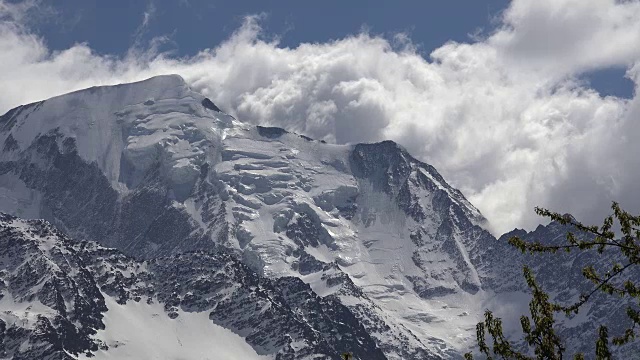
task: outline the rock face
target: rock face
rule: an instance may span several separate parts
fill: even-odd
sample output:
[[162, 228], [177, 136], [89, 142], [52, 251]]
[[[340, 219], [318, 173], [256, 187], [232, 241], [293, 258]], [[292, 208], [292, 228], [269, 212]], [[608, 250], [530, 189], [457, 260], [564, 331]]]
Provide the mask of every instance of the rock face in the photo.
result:
[[[526, 288], [521, 279], [521, 266], [529, 260], [483, 229], [486, 219], [430, 165], [418, 161], [392, 141], [351, 146], [327, 144], [277, 128], [246, 125], [223, 113], [212, 101], [191, 90], [178, 75], [156, 77], [137, 83], [88, 89], [13, 109], [0, 118], [0, 211], [27, 219], [45, 219], [71, 238], [42, 221], [25, 221], [5, 215], [2, 223], [7, 252], [0, 267], [5, 285], [1, 294], [15, 305], [33, 306], [36, 321], [7, 325], [6, 316], [0, 314], [4, 352], [20, 359], [21, 351], [40, 351], [38, 357], [115, 351], [104, 315], [141, 304], [160, 304], [169, 320], [208, 312], [209, 321], [244, 339], [258, 355], [285, 359], [334, 358], [347, 349], [360, 359], [402, 359], [457, 358], [475, 341], [475, 326], [485, 308], [526, 310]], [[546, 262], [534, 262], [546, 285], [559, 291], [581, 275], [562, 282], [544, 270]], [[567, 337], [591, 321], [608, 319], [607, 315], [594, 309], [589, 319], [567, 319]], [[563, 231], [553, 224], [526, 235], [552, 238]], [[20, 266], [35, 269], [28, 279], [20, 279]], [[568, 256], [562, 266], [579, 267], [581, 263]], [[28, 350], [18, 345], [29, 339]], [[31, 231], [54, 234], [34, 236]], [[589, 345], [586, 337], [579, 343]]]

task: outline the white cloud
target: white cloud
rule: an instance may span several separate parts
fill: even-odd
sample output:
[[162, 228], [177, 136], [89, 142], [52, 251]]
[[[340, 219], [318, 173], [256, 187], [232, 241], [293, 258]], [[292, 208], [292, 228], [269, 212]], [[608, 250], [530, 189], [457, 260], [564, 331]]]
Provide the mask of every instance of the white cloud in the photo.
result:
[[[2, 22], [0, 32], [0, 113], [17, 105], [93, 85], [137, 80], [157, 74], [177, 73], [223, 108], [243, 121], [280, 126], [317, 138], [343, 143], [392, 139], [404, 145], [416, 157], [435, 166], [452, 184], [460, 188], [491, 222], [498, 233], [517, 226], [531, 228], [541, 221], [532, 211], [538, 205], [572, 213], [584, 221], [597, 222], [608, 212], [609, 201], [617, 200], [636, 212], [640, 211], [640, 196], [635, 185], [640, 177], [639, 157], [640, 97], [629, 100], [602, 96], [574, 81], [583, 72], [613, 65], [625, 66], [637, 87], [640, 82], [640, 1], [514, 0], [501, 16], [502, 24], [489, 36], [471, 43], [445, 43], [425, 60], [405, 35], [391, 41], [364, 33], [321, 44], [303, 44], [295, 48], [283, 48], [275, 41], [262, 40], [258, 18], [250, 18], [225, 43], [189, 58], [176, 58], [157, 52], [157, 48], [130, 51], [124, 58], [98, 55], [81, 43], [61, 52], [50, 52], [41, 39], [28, 31], [18, 20]], [[9, 5], [1, 2], [1, 11]]]
[[539, 0], [537, 1], [515, 1], [503, 14], [503, 28], [488, 41], [505, 53], [511, 60], [557, 73], [572, 72], [607, 66], [629, 66], [640, 58], [640, 1], [604, 0], [587, 1], [575, 0]]
[[151, 21], [152, 21], [156, 14], [156, 7], [153, 2], [149, 2], [143, 14], [142, 21], [141, 23], [135, 31], [133, 35], [134, 42], [134, 46], [139, 47], [143, 37], [147, 31]]

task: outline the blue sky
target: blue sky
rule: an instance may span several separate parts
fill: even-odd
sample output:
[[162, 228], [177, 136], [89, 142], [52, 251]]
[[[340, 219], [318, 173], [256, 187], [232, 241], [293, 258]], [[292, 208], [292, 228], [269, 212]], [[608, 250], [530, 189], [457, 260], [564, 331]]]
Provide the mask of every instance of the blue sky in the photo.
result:
[[[123, 54], [138, 42], [143, 44], [158, 36], [167, 36], [169, 41], [161, 48], [166, 51], [173, 51], [176, 56], [194, 55], [202, 49], [215, 47], [228, 38], [241, 24], [245, 16], [260, 14], [264, 16], [261, 23], [266, 37], [278, 37], [281, 46], [295, 47], [303, 43], [327, 42], [364, 31], [390, 38], [399, 33], [407, 34], [425, 57], [432, 51], [449, 41], [468, 42], [475, 36], [490, 33], [499, 23], [496, 19], [508, 4], [507, 0], [476, 1], [464, 0], [432, 1], [405, 0], [401, 1], [368, 1], [364, 0], [342, 1], [331, 0], [318, 2], [285, 0], [223, 1], [190, 0], [170, 1], [130, 1], [68, 0], [51, 4], [55, 14], [48, 18], [40, 18], [35, 27], [51, 49], [63, 50], [78, 42], [87, 42], [94, 51], [103, 54]], [[602, 94], [630, 98], [633, 92], [633, 82], [624, 76], [626, 68], [617, 66], [581, 74], [581, 79]], [[140, 31], [146, 16], [147, 25]]]
[[457, 0], [445, 1], [337, 1], [333, 0], [320, 2], [304, 1], [204, 1], [200, 0], [166, 1], [90, 1], [72, 0], [54, 4], [54, 8], [58, 13], [57, 19], [40, 25], [40, 30], [52, 48], [63, 49], [79, 41], [86, 41], [99, 51], [107, 53], [123, 53], [132, 43], [134, 34], [144, 18], [145, 13], [150, 14], [148, 31], [144, 34], [146, 39], [160, 35], [170, 35], [179, 54], [193, 54], [204, 48], [213, 47], [229, 37], [246, 15], [265, 14], [264, 28], [266, 33], [281, 37], [282, 46], [296, 46], [304, 42], [323, 42], [360, 32], [364, 26], [372, 32], [389, 36], [399, 32], [407, 32], [416, 43], [420, 43], [427, 51], [436, 48], [450, 40], [467, 41], [470, 34], [482, 28], [491, 27], [490, 19], [496, 16], [507, 4], [506, 0], [480, 1]]
[[178, 73], [195, 90], [204, 94], [226, 111], [243, 122], [280, 127], [334, 144], [395, 140], [416, 157], [436, 167], [450, 183], [456, 187], [490, 220], [496, 234], [518, 227], [533, 229], [541, 220], [532, 210], [536, 205], [571, 214], [588, 223], [598, 223], [609, 211], [610, 201], [615, 200], [631, 211], [640, 212], [640, 156], [640, 95], [640, 0], [384, 1], [156, 1], [0, 1], [0, 114], [18, 105], [92, 86], [135, 81], [161, 74]]

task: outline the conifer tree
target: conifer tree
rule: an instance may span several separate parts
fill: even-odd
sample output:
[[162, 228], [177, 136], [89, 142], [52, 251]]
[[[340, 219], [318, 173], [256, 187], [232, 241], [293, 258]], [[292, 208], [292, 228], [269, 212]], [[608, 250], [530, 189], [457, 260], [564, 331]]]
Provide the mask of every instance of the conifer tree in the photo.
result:
[[[591, 264], [582, 269], [582, 275], [593, 283], [593, 287], [588, 293], [582, 294], [576, 303], [564, 305], [553, 302], [535, 280], [533, 272], [524, 266], [524, 278], [533, 295], [529, 306], [530, 316], [523, 316], [519, 319], [528, 349], [522, 350], [518, 349], [504, 336], [501, 319], [494, 317], [491, 311], [486, 311], [484, 321], [477, 324], [476, 331], [479, 352], [489, 360], [498, 359], [531, 360], [538, 359], [561, 360], [565, 354], [565, 345], [555, 330], [556, 320], [554, 315], [558, 313], [577, 314], [584, 305], [591, 300], [593, 295], [598, 292], [633, 299], [640, 303], [640, 286], [635, 279], [625, 278], [625, 271], [640, 264], [640, 216], [634, 216], [623, 210], [615, 201], [612, 205], [613, 214], [605, 218], [602, 226], [587, 226], [568, 215], [563, 215], [540, 208], [535, 209], [536, 213], [564, 225], [572, 225], [579, 233], [567, 232], [566, 243], [562, 245], [545, 245], [539, 241], [527, 242], [518, 237], [509, 238], [509, 243], [524, 253], [548, 253], [553, 254], [559, 251], [576, 252], [595, 250], [601, 256], [606, 248], [614, 249], [624, 260], [623, 264], [613, 261], [609, 265], [607, 271], [598, 273]], [[612, 338], [611, 343], [615, 346], [623, 345], [635, 339], [637, 326], [640, 325], [640, 313], [637, 308], [627, 307], [627, 313], [632, 325], [621, 334]], [[598, 337], [594, 346], [595, 359], [600, 360], [612, 359], [607, 325], [599, 324]], [[614, 221], [619, 225], [621, 236], [617, 236], [613, 230]], [[585, 358], [583, 353], [573, 354], [573, 359], [579, 360]], [[464, 358], [469, 360], [473, 359], [472, 353], [467, 353]], [[487, 333], [491, 339], [488, 344]]]

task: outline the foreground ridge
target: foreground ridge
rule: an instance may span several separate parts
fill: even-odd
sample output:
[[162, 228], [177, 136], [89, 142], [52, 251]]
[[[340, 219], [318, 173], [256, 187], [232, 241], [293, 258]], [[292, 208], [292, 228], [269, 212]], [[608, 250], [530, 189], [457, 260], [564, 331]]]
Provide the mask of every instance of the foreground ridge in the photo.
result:
[[[231, 255], [220, 252], [194, 252], [142, 262], [129, 258], [116, 250], [102, 247], [92, 242], [75, 242], [61, 233], [47, 222], [40, 220], [25, 221], [5, 214], [0, 214], [0, 255], [2, 259], [2, 314], [0, 318], [3, 358], [74, 358], [79, 355], [99, 357], [105, 353], [133, 358], [137, 356], [144, 357], [156, 350], [161, 357], [173, 352], [181, 358], [199, 359], [200, 354], [216, 352], [218, 347], [226, 348], [233, 356], [245, 355], [258, 360], [258, 354], [279, 358], [301, 358], [312, 355], [336, 356], [342, 348], [352, 349], [360, 358], [383, 359], [384, 355], [348, 309], [332, 298], [320, 299], [298, 278], [281, 278], [275, 281], [258, 276]], [[164, 348], [156, 349], [135, 342], [147, 341], [158, 335], [168, 336], [157, 344]], [[192, 348], [178, 353], [178, 342], [188, 342]], [[150, 334], [149, 338], [126, 329], [132, 327]], [[199, 331], [211, 336], [192, 341]]]

